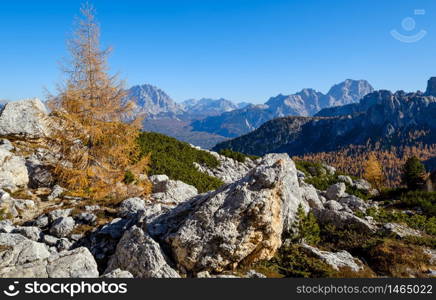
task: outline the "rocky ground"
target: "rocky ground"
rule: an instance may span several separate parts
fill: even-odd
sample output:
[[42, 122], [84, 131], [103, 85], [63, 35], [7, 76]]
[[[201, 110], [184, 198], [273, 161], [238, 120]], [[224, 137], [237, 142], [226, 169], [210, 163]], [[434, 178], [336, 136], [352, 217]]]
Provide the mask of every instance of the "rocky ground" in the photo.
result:
[[[338, 231], [350, 229], [367, 236], [424, 236], [423, 232], [398, 223], [382, 223], [365, 212], [379, 209], [378, 203], [347, 193], [349, 188], [366, 195], [374, 195], [378, 193], [366, 181], [341, 175], [326, 190], [319, 190], [309, 183], [310, 174], [297, 170], [294, 161], [285, 154], [269, 154], [255, 161], [238, 162], [212, 152], [220, 160], [221, 166], [212, 170], [198, 164], [198, 170], [223, 180], [226, 184], [216, 191], [200, 194], [195, 187], [168, 178], [165, 174], [150, 176], [154, 192], [146, 198], [134, 198], [109, 201], [96, 201], [70, 196], [67, 190], [57, 184], [50, 171], [57, 156], [44, 145], [44, 137], [50, 133], [47, 124], [51, 119], [38, 99], [6, 104], [0, 115], [0, 201], [1, 212], [0, 231], [0, 277], [45, 277], [172, 278], [199, 277], [203, 278], [242, 277], [272, 277], [263, 267], [267, 261], [276, 261], [284, 247], [297, 246], [304, 255], [337, 271], [347, 270], [347, 275], [365, 272], [373, 277], [384, 275], [372, 269], [368, 262], [339, 247], [340, 242], [333, 247], [311, 245], [305, 241], [288, 238], [288, 233], [293, 231], [300, 210], [313, 214], [322, 229], [333, 225]], [[410, 270], [408, 276], [431, 276], [436, 270], [435, 250], [425, 244], [419, 247], [426, 265], [419, 270]], [[334, 168], [325, 165], [322, 172], [337, 175]]]

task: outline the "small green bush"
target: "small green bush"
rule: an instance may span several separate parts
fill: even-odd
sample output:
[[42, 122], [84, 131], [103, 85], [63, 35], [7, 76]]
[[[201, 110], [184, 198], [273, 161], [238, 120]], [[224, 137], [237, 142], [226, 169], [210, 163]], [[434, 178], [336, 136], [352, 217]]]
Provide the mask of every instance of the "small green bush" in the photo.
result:
[[415, 208], [419, 208], [427, 215], [431, 216], [436, 217], [436, 192], [414, 191], [409, 191], [409, 192], [402, 194], [400, 200], [401, 200], [400, 204], [401, 206], [414, 209]]
[[235, 160], [239, 162], [244, 163], [246, 160], [246, 158], [251, 158], [249, 159], [255, 160], [259, 158], [258, 156], [249, 155], [242, 153], [230, 150], [231, 149], [223, 149], [218, 151], [219, 154]]
[[289, 246], [280, 248], [278, 252], [274, 258], [267, 262], [264, 262], [264, 267], [274, 270], [285, 277], [292, 278], [298, 277], [311, 278], [320, 278], [337, 277], [337, 272], [331, 266], [319, 259], [308, 256], [302, 249], [300, 245], [293, 244]]
[[147, 155], [151, 153], [150, 175], [158, 175], [165, 174], [174, 180], [180, 180], [197, 188], [200, 193], [218, 189], [224, 183], [219, 179], [208, 175], [198, 171], [194, 165], [194, 162], [204, 165], [210, 168], [215, 168], [219, 166], [219, 161], [212, 155], [205, 151], [198, 150], [192, 147], [188, 143], [181, 142], [176, 139], [161, 134], [150, 132], [142, 132], [138, 140], [141, 151], [141, 155]]
[[135, 177], [134, 175], [131, 171], [127, 171], [125, 174], [125, 176], [123, 182], [126, 184], [130, 184], [134, 182], [135, 181]]

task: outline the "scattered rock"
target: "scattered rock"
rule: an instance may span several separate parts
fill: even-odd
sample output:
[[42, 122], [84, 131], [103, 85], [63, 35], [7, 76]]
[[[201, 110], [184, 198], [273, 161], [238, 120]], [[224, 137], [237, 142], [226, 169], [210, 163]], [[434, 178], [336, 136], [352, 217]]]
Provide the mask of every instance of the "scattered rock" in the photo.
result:
[[422, 236], [421, 232], [417, 230], [411, 228], [405, 225], [400, 224], [396, 223], [387, 223], [383, 225], [383, 229], [387, 235], [393, 234], [400, 238], [403, 238], [409, 236], [418, 236], [416, 237]]
[[246, 274], [245, 276], [248, 278], [266, 278], [266, 276], [260, 273], [255, 271], [256, 270], [249, 270]]
[[72, 231], [74, 229], [75, 223], [74, 219], [70, 217], [61, 217], [57, 219], [56, 219], [50, 229], [50, 233], [55, 236], [59, 238], [65, 237], [69, 235]]
[[145, 204], [144, 200], [138, 197], [134, 197], [136, 198], [130, 198], [123, 201], [120, 205], [118, 215], [121, 217], [128, 217], [129, 215], [133, 215], [137, 213], [141, 210], [145, 210]]
[[[3, 148], [0, 148], [0, 189], [6, 188], [13, 192], [18, 190], [18, 189], [26, 187], [29, 182], [29, 178], [27, 169], [24, 158], [20, 156], [15, 155], [9, 151]], [[1, 127], [0, 130], [1, 133]]]
[[69, 241], [69, 240], [65, 238], [62, 238], [57, 241], [56, 246], [57, 251], [60, 252], [65, 251], [70, 249], [73, 244], [73, 243]]
[[128, 271], [125, 271], [120, 269], [116, 269], [108, 273], [103, 275], [102, 278], [134, 278], [132, 274]]
[[304, 200], [308, 203], [311, 208], [316, 208], [321, 209], [324, 207], [323, 204], [319, 198], [318, 194], [316, 190], [312, 185], [301, 182], [300, 185], [301, 193], [303, 200]]
[[106, 272], [110, 272], [119, 268], [131, 272], [135, 277], [144, 278], [179, 278], [180, 276], [174, 269], [169, 266], [161, 249], [158, 243], [157, 243], [139, 228], [134, 226], [124, 234], [117, 246], [115, 254], [110, 259]]
[[3, 220], [1, 221], [0, 222], [0, 233], [8, 233], [12, 232], [15, 228], [10, 220]]
[[353, 186], [353, 181], [351, 177], [349, 176], [339, 175], [338, 178], [339, 181], [351, 186], [352, 184]]
[[339, 211], [343, 209], [343, 206], [338, 202], [334, 200], [328, 200], [324, 205], [325, 208], [330, 210]]
[[48, 217], [50, 222], [52, 222], [62, 217], [69, 217], [72, 211], [72, 209], [57, 209], [52, 211], [47, 214]]
[[323, 166], [329, 175], [334, 175], [336, 172], [336, 168], [332, 167], [333, 166], [326, 165], [324, 164]]
[[34, 227], [31, 226], [27, 227], [19, 227], [13, 230], [12, 229], [12, 233], [17, 233], [22, 235], [31, 240], [35, 241], [39, 241], [41, 237], [41, 231], [38, 227]]
[[44, 236], [43, 234], [42, 242], [43, 242], [49, 246], [56, 246], [56, 243], [57, 245], [59, 239], [53, 236], [46, 234]]
[[15, 148], [9, 140], [5, 139], [0, 139], [0, 148], [5, 150], [7, 151], [11, 151], [15, 150]]
[[345, 183], [342, 182], [331, 185], [327, 190], [326, 193], [326, 198], [329, 200], [336, 200], [344, 196], [346, 190], [346, 186]]
[[304, 244], [302, 246], [303, 251], [310, 255], [318, 258], [322, 260], [329, 265], [334, 269], [338, 271], [342, 268], [346, 267], [350, 269], [354, 272], [357, 272], [363, 269], [363, 263], [359, 260], [346, 251], [334, 252], [336, 253], [326, 251], [322, 251], [314, 247]]
[[348, 195], [350, 196], [343, 197], [338, 200], [339, 203], [349, 208], [353, 211], [359, 211], [364, 212], [369, 208], [369, 204], [363, 200], [353, 195]]
[[52, 192], [48, 197], [47, 199], [50, 201], [54, 200], [55, 199], [60, 197], [66, 190], [58, 185], [55, 185], [53, 188]]
[[95, 225], [97, 220], [97, 216], [92, 213], [86, 212], [82, 212], [74, 217], [77, 222], [82, 224]]
[[351, 213], [344, 211], [333, 210], [327, 209], [320, 210], [316, 209], [313, 209], [314, 214], [321, 225], [331, 224], [335, 226], [336, 228], [341, 229], [347, 229], [354, 228], [361, 231], [370, 233], [374, 232], [378, 228], [373, 224], [369, 222], [369, 221], [358, 217]]
[[155, 202], [158, 202], [163, 204], [175, 206], [197, 195], [198, 191], [196, 188], [181, 181], [168, 180], [166, 181], [159, 181], [153, 188], [153, 193], [152, 197]]
[[39, 228], [44, 228], [48, 226], [49, 224], [49, 219], [47, 215], [42, 215], [33, 221], [33, 225]]

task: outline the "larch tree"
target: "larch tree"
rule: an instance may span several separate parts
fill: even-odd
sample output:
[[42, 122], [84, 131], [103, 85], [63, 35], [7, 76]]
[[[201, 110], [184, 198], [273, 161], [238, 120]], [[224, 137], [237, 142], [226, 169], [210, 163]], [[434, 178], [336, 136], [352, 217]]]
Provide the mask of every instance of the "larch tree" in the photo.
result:
[[366, 161], [364, 165], [364, 169], [363, 178], [365, 179], [378, 189], [382, 188], [384, 178], [383, 171], [382, 167], [375, 154], [373, 152], [368, 155], [368, 159]]
[[149, 157], [141, 157], [137, 140], [140, 130], [140, 118], [129, 124], [121, 121], [133, 110], [132, 102], [126, 100], [126, 93], [117, 77], [109, 75], [108, 71], [107, 58], [111, 50], [100, 50], [100, 27], [95, 18], [95, 10], [90, 4], [84, 4], [81, 9], [81, 17], [76, 20], [76, 27], [72, 39], [68, 41], [68, 48], [71, 55], [71, 59], [63, 70], [66, 76], [65, 82], [58, 86], [58, 95], [49, 97], [48, 102], [54, 116], [58, 116], [60, 124], [53, 131], [53, 142], [59, 153], [59, 159], [54, 171], [60, 183], [77, 194], [94, 198], [102, 198], [110, 195], [118, 197], [123, 195], [123, 190], [120, 186], [127, 176], [129, 179], [127, 183], [136, 185], [136, 189], [124, 188], [124, 192], [135, 190], [139, 193], [148, 193], [150, 188], [148, 182], [141, 176], [146, 170]]

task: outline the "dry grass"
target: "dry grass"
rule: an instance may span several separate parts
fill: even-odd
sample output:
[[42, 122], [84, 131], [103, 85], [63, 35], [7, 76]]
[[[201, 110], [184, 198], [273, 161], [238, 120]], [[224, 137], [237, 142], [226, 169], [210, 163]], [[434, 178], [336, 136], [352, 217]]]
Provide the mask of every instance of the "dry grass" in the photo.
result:
[[390, 239], [386, 239], [371, 249], [370, 248], [369, 254], [370, 264], [375, 271], [380, 274], [392, 277], [408, 277], [412, 276], [419, 277], [425, 277], [425, 273], [429, 268], [429, 256], [423, 252], [422, 248], [418, 246], [405, 243], [401, 241]]

